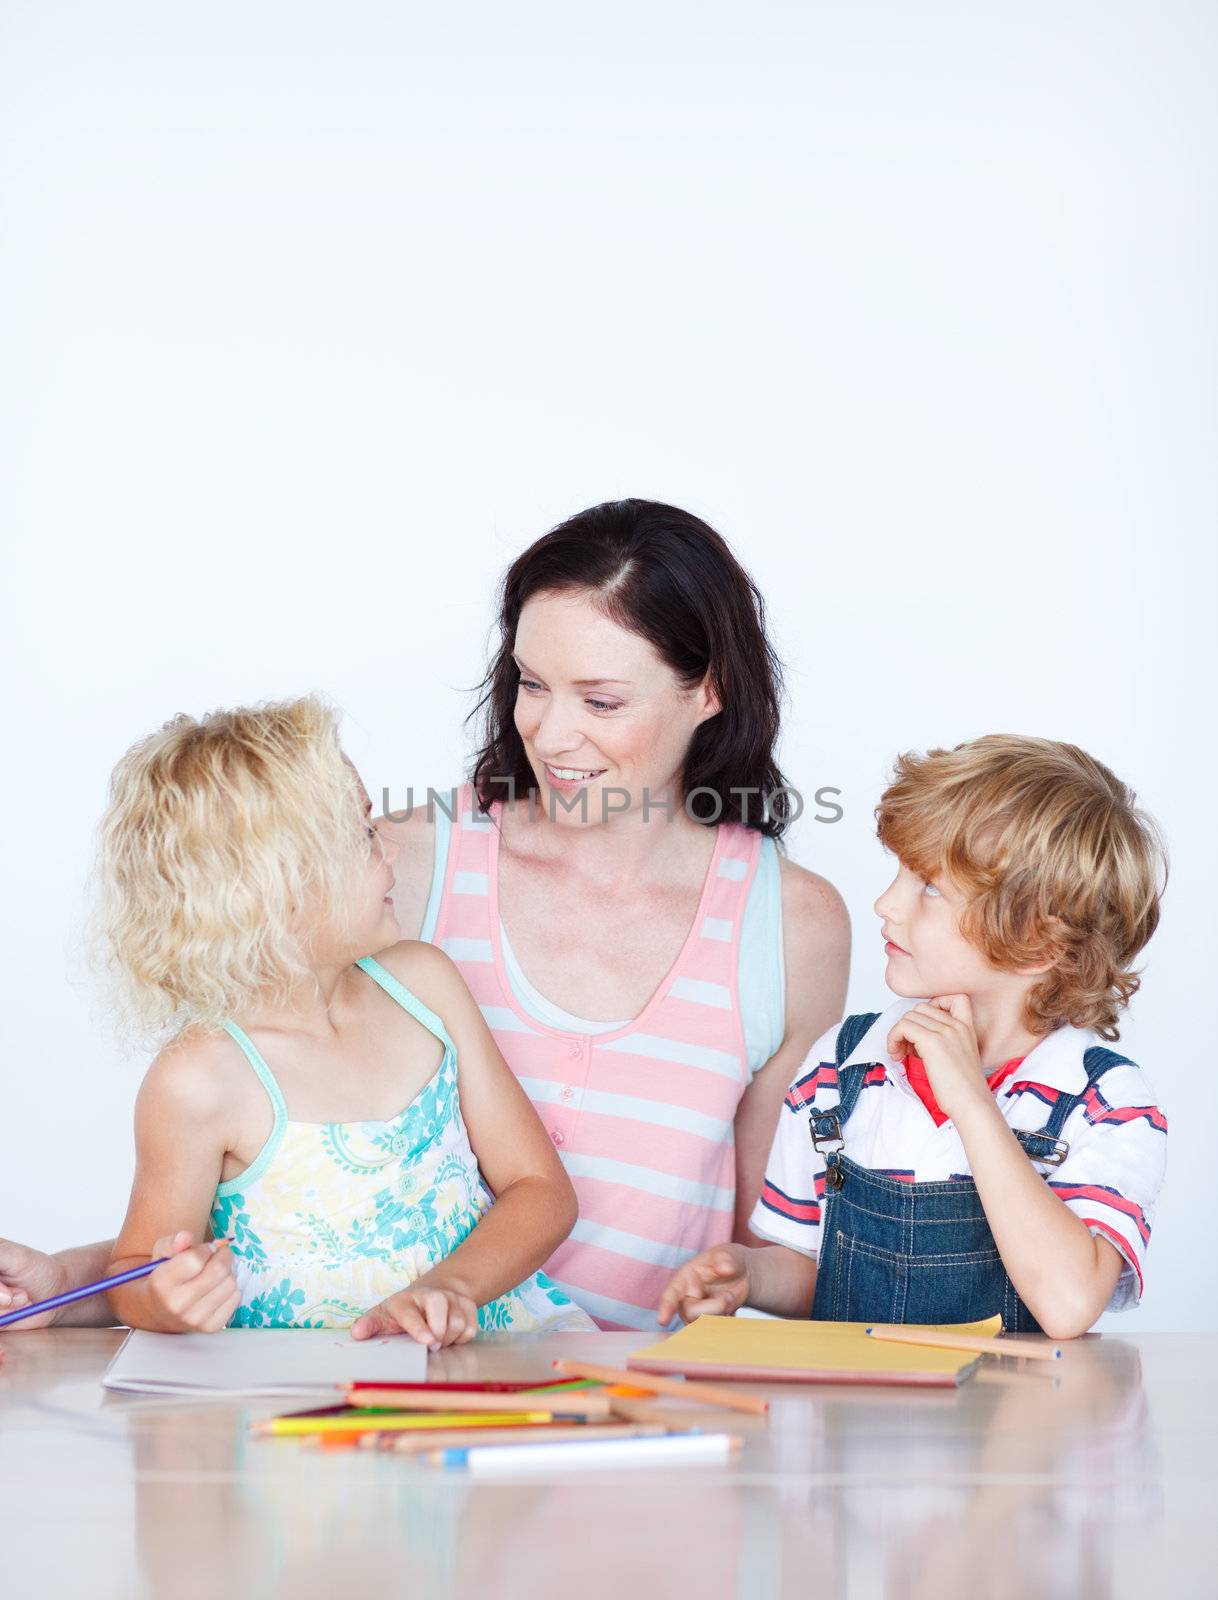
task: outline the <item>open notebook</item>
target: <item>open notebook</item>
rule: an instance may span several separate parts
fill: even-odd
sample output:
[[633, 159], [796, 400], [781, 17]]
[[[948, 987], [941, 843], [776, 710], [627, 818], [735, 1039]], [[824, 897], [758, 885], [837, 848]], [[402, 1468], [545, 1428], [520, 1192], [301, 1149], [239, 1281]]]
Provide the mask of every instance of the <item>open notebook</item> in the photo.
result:
[[427, 1367], [427, 1347], [405, 1336], [355, 1341], [343, 1329], [229, 1329], [210, 1334], [168, 1334], [131, 1330], [102, 1379], [106, 1388], [143, 1393], [272, 1396], [322, 1393], [328, 1395], [352, 1382], [425, 1382]]
[[[627, 1366], [642, 1371], [684, 1374], [692, 1378], [766, 1381], [955, 1386], [970, 1374], [979, 1358], [976, 1354], [947, 1349], [885, 1342], [868, 1337], [864, 1323], [703, 1316], [659, 1343], [635, 1351], [628, 1357]], [[1001, 1318], [996, 1316], [986, 1321], [955, 1325], [938, 1330], [993, 1338], [1001, 1331]]]

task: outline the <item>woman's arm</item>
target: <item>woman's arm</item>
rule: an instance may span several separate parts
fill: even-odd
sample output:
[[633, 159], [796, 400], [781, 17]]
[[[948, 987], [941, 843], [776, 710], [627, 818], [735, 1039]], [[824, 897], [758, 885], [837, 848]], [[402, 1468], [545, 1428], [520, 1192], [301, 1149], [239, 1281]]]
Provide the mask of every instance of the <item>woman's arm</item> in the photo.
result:
[[[475, 1001], [451, 960], [434, 946], [409, 941], [377, 958], [442, 1018], [457, 1049], [460, 1108], [482, 1173], [496, 1201], [455, 1251], [416, 1280], [405, 1293], [412, 1301], [428, 1290], [439, 1290], [476, 1307], [514, 1288], [540, 1267], [570, 1232], [578, 1215], [575, 1193], [529, 1099], [501, 1055]], [[396, 1296], [354, 1325], [357, 1338], [391, 1325], [381, 1315]], [[422, 1339], [426, 1330], [416, 1317], [397, 1324]]]
[[[202, 1241], [228, 1143], [229, 1107], [225, 1087], [229, 1069], [228, 1053], [220, 1041], [206, 1038], [193, 1042], [174, 1041], [152, 1064], [136, 1099], [136, 1172], [126, 1218], [115, 1246], [110, 1268], [115, 1274], [150, 1260], [161, 1236], [179, 1229]], [[219, 1241], [183, 1249], [149, 1277], [108, 1292], [118, 1316], [129, 1326], [163, 1332], [214, 1331], [225, 1326], [240, 1300], [227, 1245]]]
[[766, 1164], [784, 1095], [815, 1040], [843, 1017], [850, 960], [850, 921], [843, 899], [826, 879], [780, 857], [786, 1000], [786, 1031], [780, 1048], [757, 1072], [741, 1100], [735, 1118], [736, 1172], [735, 1241], [754, 1246], [763, 1245], [749, 1230], [748, 1221], [762, 1186]]

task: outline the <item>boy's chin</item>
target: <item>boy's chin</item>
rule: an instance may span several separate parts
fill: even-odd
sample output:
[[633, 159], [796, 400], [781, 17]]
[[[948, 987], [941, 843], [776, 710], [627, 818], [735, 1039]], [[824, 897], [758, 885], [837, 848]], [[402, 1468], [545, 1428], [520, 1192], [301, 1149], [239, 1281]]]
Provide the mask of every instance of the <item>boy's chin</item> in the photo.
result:
[[911, 977], [893, 971], [894, 961], [890, 958], [885, 975], [885, 983], [894, 994], [901, 998], [924, 998], [929, 991], [919, 982], [916, 974]]

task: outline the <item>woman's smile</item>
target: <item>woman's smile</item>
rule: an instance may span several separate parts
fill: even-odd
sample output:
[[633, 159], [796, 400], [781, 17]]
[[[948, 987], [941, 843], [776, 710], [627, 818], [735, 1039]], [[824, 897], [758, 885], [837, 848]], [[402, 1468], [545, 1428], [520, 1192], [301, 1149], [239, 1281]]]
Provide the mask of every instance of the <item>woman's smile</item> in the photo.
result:
[[556, 766], [547, 761], [543, 765], [547, 782], [557, 789], [569, 792], [576, 791], [603, 776], [608, 769], [587, 769]]

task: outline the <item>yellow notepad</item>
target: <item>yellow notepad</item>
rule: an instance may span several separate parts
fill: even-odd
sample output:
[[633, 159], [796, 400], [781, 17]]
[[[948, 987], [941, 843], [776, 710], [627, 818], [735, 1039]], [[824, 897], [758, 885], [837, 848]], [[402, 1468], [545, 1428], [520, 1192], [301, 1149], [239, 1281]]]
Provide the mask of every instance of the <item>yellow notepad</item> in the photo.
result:
[[[953, 1386], [967, 1377], [980, 1358], [974, 1353], [884, 1342], [867, 1337], [866, 1328], [874, 1324], [704, 1316], [660, 1342], [632, 1353], [627, 1366], [641, 1371], [682, 1373], [694, 1378], [736, 1380]], [[939, 1326], [936, 1330], [993, 1338], [1002, 1329], [1000, 1316], [979, 1322]]]

